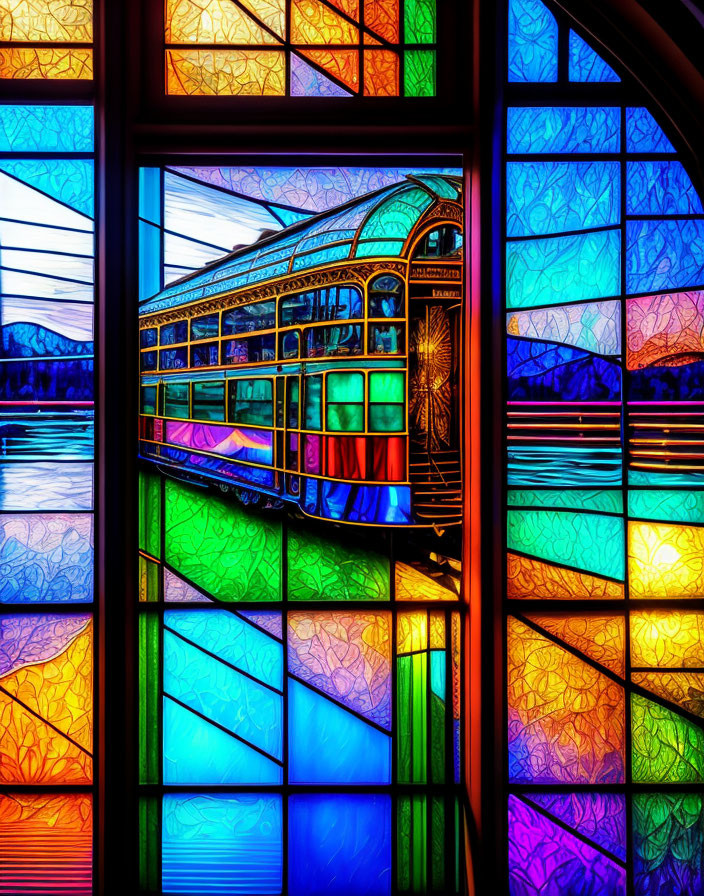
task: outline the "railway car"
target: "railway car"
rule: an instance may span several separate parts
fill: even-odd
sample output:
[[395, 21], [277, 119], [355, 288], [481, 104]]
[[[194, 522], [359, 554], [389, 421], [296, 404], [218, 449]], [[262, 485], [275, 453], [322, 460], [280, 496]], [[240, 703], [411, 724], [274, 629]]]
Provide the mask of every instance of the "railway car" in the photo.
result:
[[462, 186], [460, 179], [436, 174], [419, 174], [268, 236], [172, 284], [140, 305], [140, 456], [172, 474], [235, 491], [244, 502], [296, 505], [307, 516], [348, 524], [445, 528], [461, 520], [462, 462], [459, 403], [463, 291]]

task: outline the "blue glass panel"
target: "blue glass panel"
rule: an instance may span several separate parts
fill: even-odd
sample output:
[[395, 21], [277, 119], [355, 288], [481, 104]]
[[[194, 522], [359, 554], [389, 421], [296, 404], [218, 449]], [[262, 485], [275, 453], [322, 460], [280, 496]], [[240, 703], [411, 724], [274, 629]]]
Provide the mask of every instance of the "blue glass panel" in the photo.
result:
[[[77, 462], [65, 463], [50, 461], [33, 461], [0, 464], [0, 511], [41, 510], [91, 510], [93, 505], [93, 462]], [[0, 432], [7, 421], [6, 417]]]
[[430, 653], [430, 665], [431, 679], [430, 677], [431, 690], [434, 694], [444, 701], [446, 697], [446, 661], [445, 652], [441, 650], [432, 650]]
[[671, 469], [664, 472], [660, 471], [651, 471], [629, 470], [628, 477], [628, 485], [662, 487], [666, 488], [678, 485], [704, 487], [704, 473], [688, 471], [681, 472]]
[[163, 623], [200, 647], [242, 670], [258, 680], [281, 690], [283, 679], [283, 649], [281, 644], [261, 630], [228, 610], [209, 610], [165, 611]]
[[21, 181], [51, 197], [57, 199], [88, 217], [93, 217], [94, 171], [93, 160], [73, 159], [24, 159], [22, 160], [5, 160], [0, 163], [0, 169]]
[[701, 200], [682, 164], [677, 161], [639, 161], [627, 163], [627, 213], [632, 214], [656, 215], [667, 214], [691, 214], [704, 213]]
[[531, 161], [527, 162], [509, 162], [506, 167], [507, 211], [507, 236], [514, 237], [547, 234], [610, 226], [620, 223], [620, 166], [618, 162], [552, 162]]
[[167, 630], [164, 634], [164, 656], [163, 687], [166, 694], [179, 700], [208, 719], [212, 720], [268, 754], [280, 759], [282, 754], [282, 699], [280, 694], [260, 684], [189, 644]]
[[139, 297], [140, 301], [152, 296], [162, 288], [161, 277], [162, 260], [161, 255], [161, 232], [159, 228], [163, 225], [162, 214], [161, 174], [160, 168], [139, 168], [139, 215], [140, 219], [139, 226]]
[[166, 794], [163, 799], [162, 844], [162, 886], [165, 893], [236, 894], [243, 896], [269, 896], [282, 891], [282, 798], [277, 795], [251, 794]]
[[43, 105], [2, 105], [0, 109], [0, 151], [28, 152], [93, 152], [93, 110], [91, 106]]
[[570, 29], [569, 36], [569, 80], [573, 82], [620, 82], [620, 78], [608, 64], [578, 35]]
[[508, 81], [513, 82], [556, 82], [558, 74], [558, 58], [557, 54], [558, 34], [558, 26], [554, 16], [540, 0], [509, 0], [508, 55]]
[[305, 511], [311, 515], [336, 520], [344, 519], [354, 522], [407, 525], [411, 520], [410, 488], [402, 486], [358, 486], [321, 480], [306, 480], [305, 486], [304, 505]]
[[627, 107], [626, 112], [626, 148], [628, 152], [675, 152], [674, 148], [662, 130], [649, 111], [642, 107]]
[[508, 242], [506, 248], [507, 308], [530, 307], [561, 304], [566, 301], [580, 301], [616, 295], [620, 292], [620, 233], [616, 231], [602, 231], [553, 238]]
[[163, 701], [163, 771], [165, 784], [198, 785], [233, 784], [282, 784], [282, 767], [232, 736], [194, 713], [165, 697]]
[[704, 361], [695, 361], [677, 366], [657, 365], [628, 372], [628, 396], [631, 401], [668, 401], [689, 400], [704, 393]]
[[558, 819], [594, 843], [609, 851], [622, 860], [626, 861], [626, 814], [625, 797], [621, 794], [591, 793], [531, 793], [526, 799], [542, 808], [553, 817]]
[[628, 293], [658, 292], [697, 286], [704, 284], [704, 220], [647, 220], [627, 222], [626, 245], [626, 286]]
[[326, 77], [301, 58], [295, 54], [291, 54], [290, 59], [291, 68], [290, 73], [290, 95], [295, 96], [310, 96], [339, 97], [352, 96], [349, 92]]
[[622, 480], [622, 453], [620, 448], [595, 448], [588, 445], [575, 444], [568, 447], [543, 445], [529, 445], [510, 448], [508, 452], [508, 485], [516, 487], [553, 487], [593, 485], [603, 487], [620, 485]]
[[534, 153], [615, 153], [620, 151], [620, 109], [616, 107], [509, 107], [508, 112], [507, 152], [511, 154]]
[[311, 784], [315, 783], [336, 784], [390, 784], [391, 740], [389, 736], [310, 688], [294, 680], [289, 680], [289, 738], [290, 780], [295, 783]]
[[388, 896], [391, 888], [391, 799], [385, 795], [330, 794], [291, 795], [289, 807], [289, 896]]
[[515, 401], [594, 401], [621, 400], [621, 377], [620, 366], [616, 363], [569, 346], [523, 339], [513, 339], [508, 337], [507, 346], [508, 399]]

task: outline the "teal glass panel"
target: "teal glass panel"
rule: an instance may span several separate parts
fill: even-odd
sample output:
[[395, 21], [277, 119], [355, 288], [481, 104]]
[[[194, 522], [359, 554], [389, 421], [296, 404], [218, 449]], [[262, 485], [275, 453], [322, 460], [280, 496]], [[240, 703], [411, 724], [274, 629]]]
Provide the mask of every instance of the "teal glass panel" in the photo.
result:
[[369, 375], [369, 398], [370, 402], [403, 402], [405, 399], [405, 393], [404, 374], [399, 372], [376, 372]]
[[3, 105], [0, 110], [0, 152], [92, 152], [94, 148], [93, 141], [94, 136], [93, 127], [93, 106], [59, 105]]
[[369, 430], [372, 432], [398, 432], [403, 431], [405, 427], [404, 412], [404, 407], [400, 405], [386, 405], [380, 404], [369, 406]]
[[[509, 550], [516, 550], [550, 562], [568, 565], [587, 572], [620, 580], [624, 579], [624, 527], [622, 518], [593, 514], [583, 514], [564, 511], [527, 510], [509, 509], [507, 516], [507, 545]], [[604, 545], [610, 546], [608, 551], [604, 550]]]
[[616, 295], [620, 292], [620, 235], [618, 231], [602, 231], [553, 238], [508, 242], [506, 249], [507, 307], [512, 308], [562, 304], [568, 296], [574, 302]]
[[328, 375], [326, 385], [328, 402], [363, 402], [364, 398], [364, 376], [360, 373], [332, 373]]
[[514, 489], [507, 492], [507, 502], [509, 506], [526, 507], [543, 507], [598, 511], [605, 513], [621, 513], [623, 509], [622, 492], [615, 490], [587, 490], [581, 489], [541, 490]]
[[169, 383], [164, 385], [164, 416], [183, 419], [189, 418], [189, 387], [188, 383]]
[[400, 255], [403, 249], [404, 244], [403, 240], [390, 240], [370, 240], [360, 241], [357, 246], [356, 257], [395, 257]]
[[305, 408], [305, 428], [314, 430], [318, 430], [322, 429], [322, 376], [306, 376], [304, 382]]
[[406, 189], [388, 199], [376, 209], [372, 213], [360, 232], [360, 240], [372, 240], [377, 238], [405, 240], [423, 212], [432, 202], [431, 196], [424, 190], [419, 188]]
[[704, 525], [704, 492], [698, 491], [666, 490], [639, 490], [631, 490], [628, 495], [628, 506], [629, 516], [636, 519], [686, 523], [697, 525]]
[[327, 412], [327, 430], [331, 432], [359, 432], [364, 430], [364, 408], [361, 406], [338, 404], [340, 405], [329, 405]]

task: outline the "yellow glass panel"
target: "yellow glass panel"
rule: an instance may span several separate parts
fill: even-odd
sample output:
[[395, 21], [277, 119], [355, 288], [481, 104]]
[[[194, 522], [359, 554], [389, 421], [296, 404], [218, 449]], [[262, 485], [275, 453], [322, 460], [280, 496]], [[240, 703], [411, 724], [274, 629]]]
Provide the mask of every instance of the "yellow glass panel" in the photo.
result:
[[43, 48], [14, 47], [0, 49], [0, 79], [43, 79], [88, 80], [93, 78], [93, 49], [73, 48]]
[[652, 667], [656, 668], [679, 667], [688, 668], [704, 667], [704, 613], [657, 610], [651, 611], [635, 611], [631, 613], [631, 662], [634, 667]]
[[625, 699], [623, 688], [595, 669], [515, 618], [508, 619], [508, 718], [509, 744], [522, 759], [516, 762], [514, 774], [518, 780], [540, 783], [595, 783], [622, 779], [624, 763]]
[[431, 649], [444, 649], [446, 637], [445, 628], [445, 618], [443, 612], [430, 612], [430, 645]]
[[337, 13], [317, 0], [292, 0], [291, 16], [291, 39], [293, 43], [302, 44], [319, 44], [323, 45], [340, 44], [356, 44], [359, 40], [359, 30]]
[[696, 597], [704, 595], [704, 529], [688, 526], [639, 522], [630, 522], [628, 528], [629, 535], [628, 564], [631, 597]]
[[634, 672], [632, 676], [633, 682], [650, 691], [663, 699], [675, 704], [693, 714], [704, 717], [704, 674], [698, 673], [662, 672]]
[[282, 38], [285, 38], [286, 26], [286, 0], [241, 0], [241, 5], [247, 8], [256, 19], [266, 25]]
[[60, 42], [91, 43], [93, 38], [93, 0], [0, 0], [0, 41], [35, 42]]
[[265, 50], [184, 50], [167, 50], [167, 93], [175, 95], [285, 95], [285, 57], [283, 51]]
[[[448, 600], [455, 601], [459, 598], [457, 592], [452, 590], [439, 581], [434, 580], [430, 575], [425, 573], [422, 569], [398, 560], [395, 564], [395, 594], [397, 600]], [[448, 577], [444, 576], [442, 581], [447, 582]], [[456, 587], [460, 587], [458, 581]]]
[[167, 0], [165, 38], [167, 43], [205, 44], [224, 43], [247, 45], [277, 44], [277, 39], [266, 30], [231, 0]]
[[424, 611], [399, 613], [397, 617], [397, 654], [405, 654], [428, 649], [428, 614]]
[[531, 614], [529, 618], [537, 625], [569, 645], [576, 648], [596, 662], [623, 677], [625, 673], [625, 621], [622, 615], [565, 615]]
[[557, 565], [509, 553], [507, 560], [507, 594], [509, 598], [518, 599], [542, 598], [544, 599], [577, 598], [586, 600], [607, 598], [620, 599], [624, 597], [623, 585], [600, 577], [567, 569]]

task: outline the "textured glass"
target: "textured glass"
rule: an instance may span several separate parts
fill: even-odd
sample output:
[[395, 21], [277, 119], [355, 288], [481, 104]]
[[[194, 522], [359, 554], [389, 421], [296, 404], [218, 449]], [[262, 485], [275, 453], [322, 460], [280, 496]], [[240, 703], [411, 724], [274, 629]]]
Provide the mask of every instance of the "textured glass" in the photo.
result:
[[166, 52], [167, 93], [178, 95], [280, 96], [285, 94], [285, 54], [278, 50], [215, 50], [173, 49]]
[[630, 108], [626, 108], [626, 148], [628, 152], [675, 152], [674, 148], [650, 112], [642, 107]]
[[144, 614], [139, 617], [138, 640], [139, 644], [139, 783], [159, 783], [158, 742], [159, 678], [160, 645], [159, 630], [159, 620], [155, 614]]
[[689, 526], [639, 522], [629, 522], [628, 561], [630, 588], [632, 597], [698, 597], [704, 590], [704, 529]]
[[0, 49], [0, 79], [51, 79], [89, 80], [93, 78], [93, 51], [89, 49], [71, 48], [52, 48], [38, 47], [32, 48], [18, 46]]
[[587, 600], [608, 598], [621, 600], [624, 596], [624, 589], [622, 584], [553, 564], [509, 553], [507, 559], [507, 593], [509, 598], [522, 599], [540, 598], [551, 599], [576, 598]]
[[704, 869], [702, 865], [702, 854], [704, 850], [704, 809], [701, 794], [667, 793], [645, 793], [635, 795], [633, 799], [634, 875], [636, 892], [654, 896], [664, 896], [671, 893], [692, 894], [701, 892], [704, 887]]
[[23, 152], [93, 152], [93, 108], [88, 106], [32, 105], [4, 105], [0, 115], [0, 151]]
[[683, 165], [677, 161], [639, 161], [627, 163], [627, 179], [626, 184], [627, 214], [655, 215], [700, 214], [704, 213], [702, 202]]
[[558, 26], [554, 16], [540, 0], [509, 0], [508, 39], [508, 81], [513, 82], [557, 82], [558, 66], [557, 52], [558, 34]]
[[92, 0], [3, 0], [3, 15], [0, 19], [0, 40], [6, 41], [45, 42], [65, 42], [86, 43], [92, 41]]
[[634, 693], [631, 697], [632, 727], [632, 751], [633, 781], [640, 783], [696, 783], [704, 780], [704, 731], [674, 711]]
[[512, 237], [542, 235], [616, 225], [620, 220], [620, 165], [615, 162], [509, 162], [506, 167], [507, 188], [507, 236]]
[[626, 288], [629, 293], [654, 292], [696, 287], [704, 283], [704, 220], [679, 220], [627, 221], [626, 242]]
[[621, 310], [619, 301], [610, 301], [558, 306], [525, 311], [514, 311], [506, 315], [506, 327], [508, 336], [565, 344], [597, 354], [606, 355], [619, 355], [621, 348]]
[[572, 30], [569, 31], [569, 80], [573, 82], [589, 82], [610, 83], [617, 82], [621, 80], [611, 67], [593, 50], [591, 46]]
[[[627, 368], [633, 370], [656, 366], [668, 366], [677, 369], [692, 363], [704, 350], [704, 292], [694, 291], [648, 296], [628, 300], [626, 311], [627, 349]], [[657, 373], [657, 367], [651, 374]]]
[[509, 107], [508, 111], [507, 150], [509, 154], [532, 153], [614, 153], [621, 149], [619, 108], [605, 107], [549, 107], [527, 108]]
[[574, 831], [619, 859], [626, 860], [626, 808], [625, 797], [621, 794], [576, 792], [568, 793], [558, 793], [554, 792], [534, 792], [526, 796], [525, 800]]
[[404, 53], [404, 95], [408, 97], [434, 96], [436, 91], [436, 55], [434, 51], [428, 50], [409, 50]]
[[668, 610], [642, 610], [631, 613], [631, 659], [633, 666], [666, 669], [670, 667], [693, 668], [701, 667], [704, 654], [704, 614], [699, 612], [687, 612]]
[[552, 615], [540, 614], [528, 614], [526, 618], [567, 645], [575, 648], [588, 657], [623, 678], [625, 674], [625, 623], [622, 615], [596, 615], [558, 614]]
[[[507, 296], [506, 301], [509, 308], [561, 304], [567, 295], [575, 302], [617, 295], [620, 291], [620, 234], [616, 231], [602, 231], [584, 234], [510, 242], [506, 245]], [[643, 252], [642, 248], [634, 245], [633, 252]], [[629, 228], [635, 225], [629, 222]]]

